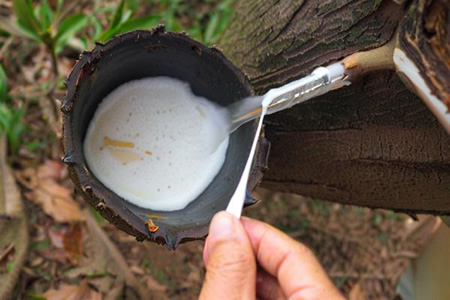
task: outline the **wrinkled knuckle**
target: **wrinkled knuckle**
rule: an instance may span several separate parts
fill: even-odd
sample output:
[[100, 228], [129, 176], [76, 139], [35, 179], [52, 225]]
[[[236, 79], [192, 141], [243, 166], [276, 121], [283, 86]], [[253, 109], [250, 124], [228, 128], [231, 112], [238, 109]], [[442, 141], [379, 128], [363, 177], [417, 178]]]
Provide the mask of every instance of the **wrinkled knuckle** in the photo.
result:
[[221, 256], [211, 261], [207, 268], [207, 275], [211, 280], [213, 282], [222, 282], [227, 284], [232, 285], [238, 290], [244, 289], [244, 286], [248, 284], [249, 278], [251, 278], [252, 270], [256, 270], [256, 268], [252, 262], [250, 256], [243, 254], [238, 255]]
[[221, 253], [217, 253], [217, 255], [210, 263], [210, 267], [214, 269], [218, 269], [229, 272], [241, 272], [243, 268], [248, 268], [249, 264], [253, 264], [254, 259], [251, 254], [246, 252], [237, 250], [230, 253], [223, 252]]

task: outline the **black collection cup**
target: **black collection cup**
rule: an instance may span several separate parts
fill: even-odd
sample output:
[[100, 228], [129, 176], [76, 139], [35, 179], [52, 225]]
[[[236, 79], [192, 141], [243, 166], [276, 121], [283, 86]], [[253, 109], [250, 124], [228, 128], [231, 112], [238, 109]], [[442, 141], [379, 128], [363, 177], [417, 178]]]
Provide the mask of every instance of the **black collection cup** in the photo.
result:
[[[123, 83], [146, 77], [166, 76], [176, 78], [189, 83], [194, 93], [224, 106], [253, 94], [251, 86], [245, 76], [217, 49], [207, 47], [183, 34], [165, 32], [164, 27], [160, 26], [150, 31], [135, 31], [118, 36], [105, 44], [97, 44], [93, 52], [84, 52], [69, 76], [67, 83], [67, 96], [62, 102], [63, 120], [63, 144], [65, 155], [63, 161], [68, 164], [70, 176], [84, 199], [95, 208], [108, 220], [118, 228], [134, 236], [139, 240], [149, 240], [164, 244], [173, 249], [181, 242], [203, 238], [207, 235], [209, 223], [215, 213], [225, 209], [239, 181], [249, 154], [256, 129], [256, 122], [251, 122], [242, 126], [231, 135], [225, 161], [217, 176], [201, 195], [182, 210], [167, 212], [150, 210], [133, 205], [117, 195], [102, 184], [89, 170], [83, 152], [83, 143], [90, 121], [103, 98]], [[154, 223], [155, 227], [149, 228], [149, 221]]]

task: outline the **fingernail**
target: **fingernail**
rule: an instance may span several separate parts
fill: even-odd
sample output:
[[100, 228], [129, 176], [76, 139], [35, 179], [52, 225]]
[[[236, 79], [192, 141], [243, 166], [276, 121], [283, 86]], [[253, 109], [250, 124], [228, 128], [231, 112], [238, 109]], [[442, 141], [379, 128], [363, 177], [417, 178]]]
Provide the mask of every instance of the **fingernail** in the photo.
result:
[[231, 234], [234, 230], [235, 226], [235, 217], [227, 212], [223, 211], [215, 215], [211, 223], [209, 231], [209, 239], [213, 239], [213, 240], [221, 237], [227, 235]]

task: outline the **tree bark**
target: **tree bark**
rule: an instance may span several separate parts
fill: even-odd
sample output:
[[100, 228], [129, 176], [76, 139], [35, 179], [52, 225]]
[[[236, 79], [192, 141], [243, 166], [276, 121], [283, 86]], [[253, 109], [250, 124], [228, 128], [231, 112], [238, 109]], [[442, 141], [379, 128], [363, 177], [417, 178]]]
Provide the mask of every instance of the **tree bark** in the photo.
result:
[[[264, 178], [263, 185], [274, 190], [288, 191], [315, 198], [349, 204], [411, 212], [424, 212], [438, 214], [450, 214], [450, 137], [419, 98], [408, 90], [393, 71], [380, 71], [368, 74], [351, 85], [274, 115], [267, 117], [266, 136], [273, 144], [269, 160], [269, 169]], [[258, 94], [262, 93], [273, 87], [284, 84], [310, 72], [313, 68], [336, 61], [356, 52], [378, 47], [390, 41], [407, 10], [404, 1], [380, 0], [338, 1], [240, 0], [236, 7], [235, 17], [225, 34], [220, 44], [226, 55], [247, 74]], [[443, 85], [448, 84], [448, 79], [439, 82]], [[445, 75], [448, 69], [439, 70]], [[413, 1], [407, 5], [414, 5], [418, 1]]]

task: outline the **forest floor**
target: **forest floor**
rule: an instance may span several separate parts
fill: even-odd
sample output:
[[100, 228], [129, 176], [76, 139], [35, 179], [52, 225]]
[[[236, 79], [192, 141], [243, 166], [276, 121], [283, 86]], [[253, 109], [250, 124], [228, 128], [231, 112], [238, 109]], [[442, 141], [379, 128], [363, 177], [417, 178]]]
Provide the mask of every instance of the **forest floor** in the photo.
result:
[[[128, 299], [196, 299], [200, 290], [204, 275], [202, 256], [203, 240], [180, 245], [174, 252], [150, 242], [141, 243], [108, 223], [76, 194], [65, 167], [61, 162], [61, 116], [58, 99], [66, 97], [64, 83], [82, 48], [92, 49], [94, 39], [104, 39], [130, 25], [124, 16], [130, 11], [136, 18], [151, 15], [156, 17], [142, 20], [141, 25], [146, 27], [162, 22], [171, 30], [187, 30], [191, 36], [208, 44], [216, 42], [232, 10], [231, 1], [167, 1], [159, 0], [138, 7], [138, 1], [128, 1], [127, 7], [120, 14], [123, 27], [119, 30], [109, 25], [117, 14], [119, 1], [100, 1], [100, 7], [95, 7], [88, 0], [62, 6], [68, 14], [93, 15], [97, 20], [74, 17], [73, 29], [62, 33], [69, 37], [65, 40], [54, 40], [62, 43], [61, 49], [55, 51], [57, 73], [48, 44], [21, 31], [14, 24], [19, 16], [11, 0], [0, 4], [0, 122], [7, 139], [0, 140], [0, 152], [9, 152], [0, 158], [1, 179], [0, 212], [0, 297], [8, 295], [15, 299], [57, 299], [72, 297], [79, 299], [100, 299], [123, 295]], [[435, 217], [421, 216], [419, 222], [413, 221], [409, 216], [388, 211], [346, 206], [258, 189], [254, 195], [261, 202], [245, 210], [246, 215], [272, 224], [313, 249], [337, 287], [350, 299], [379, 298], [395, 298], [398, 279], [413, 259], [421, 253], [438, 221]], [[54, 22], [45, 10], [55, 11], [56, 1], [48, 0], [48, 7], [33, 8], [39, 22]], [[14, 192], [15, 186], [19, 188], [19, 194]]]
[[[203, 240], [182, 244], [173, 252], [165, 247], [148, 242], [141, 243], [113, 226], [90, 210], [83, 212], [87, 205], [76, 195], [73, 202], [80, 208], [80, 221], [58, 222], [42, 209], [42, 205], [36, 205], [34, 200], [26, 201], [26, 210], [29, 214], [31, 245], [27, 261], [22, 269], [20, 281], [15, 293], [22, 296], [49, 295], [49, 290], [56, 293], [63, 287], [73, 286], [82, 289], [80, 283], [85, 281], [91, 289], [104, 295], [115, 285], [117, 270], [104, 267], [109, 264], [115, 264], [123, 259], [132, 276], [156, 299], [197, 299], [204, 277], [204, 267], [202, 259]], [[373, 210], [308, 199], [299, 196], [258, 189], [255, 196], [260, 202], [254, 206], [246, 209], [244, 214], [271, 224], [287, 233], [292, 237], [312, 248], [338, 288], [350, 299], [393, 299], [396, 294], [397, 282], [412, 260], [420, 254], [435, 229], [438, 219], [420, 215], [420, 222], [414, 221], [408, 216], [383, 210]], [[109, 244], [92, 242], [105, 234], [118, 249], [122, 258], [109, 254], [105, 256], [94, 254], [112, 251]], [[132, 299], [142, 298], [140, 293], [135, 291], [135, 283], [127, 283], [122, 292]], [[58, 184], [72, 190], [71, 183], [64, 175]], [[92, 223], [105, 233], [93, 233]], [[53, 161], [54, 166], [60, 162]]]

